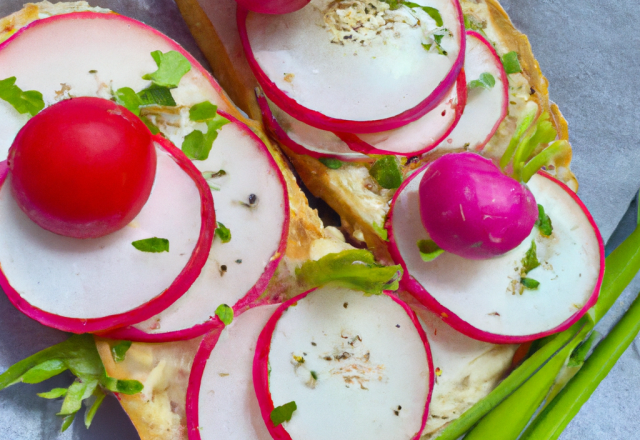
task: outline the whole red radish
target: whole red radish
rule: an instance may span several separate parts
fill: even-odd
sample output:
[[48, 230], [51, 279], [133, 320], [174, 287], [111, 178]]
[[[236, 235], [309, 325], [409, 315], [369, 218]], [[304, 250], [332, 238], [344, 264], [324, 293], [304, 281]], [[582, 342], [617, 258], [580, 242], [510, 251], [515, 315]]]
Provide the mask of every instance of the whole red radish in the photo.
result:
[[13, 193], [19, 206], [33, 221], [43, 228], [61, 235], [79, 238], [96, 238], [124, 228], [139, 213], [149, 197], [156, 173], [156, 153], [149, 130], [139, 118], [123, 107], [104, 99], [83, 97], [63, 101], [47, 108], [32, 118], [16, 136], [9, 153], [9, 163]]
[[236, 0], [239, 5], [250, 11], [266, 14], [284, 14], [294, 12], [302, 8], [308, 4], [311, 0]]
[[444, 155], [429, 165], [420, 183], [419, 191], [421, 220], [425, 228], [434, 242], [445, 251], [470, 259], [482, 259], [491, 258], [505, 253], [519, 245], [530, 233], [538, 217], [538, 208], [534, 197], [526, 185], [502, 173], [498, 167], [490, 160], [473, 153], [459, 153]]

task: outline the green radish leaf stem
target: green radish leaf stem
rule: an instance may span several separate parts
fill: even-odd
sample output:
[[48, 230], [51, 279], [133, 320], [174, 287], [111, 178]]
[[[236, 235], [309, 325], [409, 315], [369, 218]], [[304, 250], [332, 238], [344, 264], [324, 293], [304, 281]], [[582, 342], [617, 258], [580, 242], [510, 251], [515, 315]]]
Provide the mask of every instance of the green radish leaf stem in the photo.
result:
[[537, 112], [537, 108], [532, 107], [524, 114], [517, 127], [504, 154], [501, 158], [499, 163], [501, 170], [505, 169], [511, 161], [514, 153], [523, 135], [529, 128], [535, 119]]

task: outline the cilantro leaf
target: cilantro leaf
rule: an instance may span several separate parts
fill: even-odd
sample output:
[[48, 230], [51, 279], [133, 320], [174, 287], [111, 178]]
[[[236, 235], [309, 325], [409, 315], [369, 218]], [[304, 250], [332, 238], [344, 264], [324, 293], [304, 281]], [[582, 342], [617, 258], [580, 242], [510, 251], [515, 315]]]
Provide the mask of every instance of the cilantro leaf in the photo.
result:
[[14, 107], [15, 110], [22, 114], [28, 113], [32, 116], [34, 116], [45, 107], [43, 96], [40, 92], [34, 91], [24, 91], [15, 85], [16, 81], [16, 77], [11, 77], [0, 81], [0, 99], [4, 100]]
[[164, 86], [160, 86], [154, 84], [142, 90], [137, 94], [142, 102], [141, 106], [142, 105], [154, 105], [174, 107], [178, 105], [177, 104], [173, 97], [169, 88]]
[[523, 72], [519, 61], [517, 52], [512, 51], [505, 54], [501, 56], [502, 63], [506, 73], [509, 74]]
[[297, 410], [297, 406], [294, 400], [290, 402], [285, 404], [274, 408], [270, 414], [270, 418], [274, 426], [278, 426], [286, 421], [290, 421], [292, 416], [293, 412]]
[[164, 53], [158, 50], [151, 53], [151, 55], [158, 67], [158, 70], [152, 73], [144, 75], [142, 78], [146, 80], [151, 80], [154, 84], [169, 88], [176, 88], [183, 76], [191, 70], [191, 64], [182, 54], [176, 51], [171, 51]]
[[417, 240], [417, 246], [421, 257], [423, 261], [428, 262], [432, 261], [446, 251], [441, 248], [432, 240]]
[[218, 237], [221, 241], [223, 243], [228, 243], [231, 239], [231, 232], [225, 225], [220, 222], [217, 222], [217, 227], [215, 231], [215, 237]]
[[382, 240], [387, 241], [388, 241], [388, 233], [386, 229], [384, 227], [384, 221], [382, 225], [380, 225], [376, 222], [375, 221], [372, 225], [373, 228], [376, 233]]
[[339, 160], [334, 158], [330, 158], [322, 157], [323, 158], [319, 158], [319, 161], [328, 168], [333, 169], [340, 169], [343, 163]]
[[212, 119], [217, 115], [217, 106], [212, 104], [208, 101], [205, 101], [194, 105], [189, 109], [190, 121], [201, 122]]
[[541, 283], [536, 280], [531, 278], [523, 277], [520, 281], [522, 285], [523, 286], [527, 289], [532, 290], [534, 290], [538, 288], [540, 284]]
[[111, 347], [111, 351], [112, 357], [115, 363], [119, 363], [125, 360], [126, 353], [132, 345], [132, 341], [121, 341], [115, 345]]
[[473, 80], [468, 84], [468, 88], [472, 89], [480, 87], [487, 89], [487, 90], [493, 88], [495, 85], [495, 78], [489, 72], [483, 72], [477, 80]]
[[169, 240], [163, 238], [153, 237], [151, 238], [139, 240], [132, 242], [132, 245], [137, 249], [143, 252], [158, 253], [165, 252], [169, 252]]
[[419, 5], [419, 4], [407, 1], [401, 1], [402, 4], [410, 8], [417, 8], [422, 9], [426, 13], [436, 22], [436, 26], [440, 27], [443, 26], [443, 20], [441, 15], [438, 9], [432, 7]]
[[224, 326], [231, 324], [233, 320], [234, 316], [234, 312], [232, 308], [225, 304], [220, 304], [216, 309], [215, 313], [218, 318], [226, 325]]
[[400, 169], [399, 162], [396, 157], [392, 155], [387, 155], [377, 160], [369, 170], [370, 175], [376, 180], [381, 187], [388, 189], [397, 189], [402, 183], [402, 174]]
[[67, 388], [55, 388], [48, 392], [38, 393], [37, 395], [40, 397], [47, 399], [56, 399], [65, 396], [67, 392]]
[[199, 130], [195, 130], [187, 135], [184, 140], [182, 146], [182, 150], [191, 160], [205, 160], [208, 158], [214, 142], [218, 135], [218, 130], [231, 121], [219, 115], [217, 115], [206, 123], [208, 129], [206, 135]]
[[114, 96], [116, 103], [126, 108], [137, 116], [140, 116], [140, 108], [143, 104], [143, 101], [137, 93], [132, 89], [128, 87], [124, 87], [115, 91]]
[[398, 279], [402, 274], [401, 266], [384, 266], [376, 263], [372, 255], [369, 251], [358, 249], [329, 254], [316, 261], [306, 261], [301, 267], [296, 269], [296, 277], [309, 288], [330, 285], [349, 288], [363, 292], [367, 295], [381, 294], [383, 290], [396, 290], [398, 286]]
[[537, 256], [537, 249], [536, 245], [535, 240], [532, 240], [530, 248], [527, 251], [521, 262], [522, 264], [524, 273], [526, 274], [540, 265]]
[[551, 220], [545, 211], [542, 205], [538, 204], [538, 214], [539, 212], [538, 220], [536, 220], [535, 225], [539, 230], [543, 236], [547, 236], [547, 237], [551, 235], [553, 231]]

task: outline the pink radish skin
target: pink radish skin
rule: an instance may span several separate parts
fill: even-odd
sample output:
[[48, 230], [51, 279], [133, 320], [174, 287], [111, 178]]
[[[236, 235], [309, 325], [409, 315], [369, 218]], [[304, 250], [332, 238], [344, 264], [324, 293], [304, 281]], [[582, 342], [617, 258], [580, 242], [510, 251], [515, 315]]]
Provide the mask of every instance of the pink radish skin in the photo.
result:
[[538, 217], [538, 211], [536, 201], [529, 189], [523, 184], [503, 174], [492, 161], [474, 153], [456, 153], [443, 156], [429, 164], [420, 184], [420, 212], [423, 225], [435, 243], [446, 251], [470, 259], [485, 259], [501, 255], [515, 248], [529, 235]]
[[[272, 171], [277, 175], [284, 192], [284, 206], [285, 218], [280, 235], [280, 242], [279, 246], [265, 267], [264, 271], [256, 283], [233, 307], [235, 317], [250, 308], [265, 303], [260, 297], [263, 293], [285, 254], [290, 222], [290, 208], [286, 182], [277, 164], [262, 141], [245, 125], [225, 112], [219, 111], [218, 113], [240, 127], [247, 136], [254, 140], [270, 163]], [[190, 328], [178, 331], [163, 333], [149, 333], [132, 326], [121, 328], [108, 332], [103, 336], [115, 339], [129, 340], [139, 342], [167, 342], [191, 339], [224, 326], [217, 316], [212, 316], [208, 321], [195, 325]]]
[[257, 93], [256, 98], [262, 114], [266, 130], [276, 139], [286, 147], [297, 154], [310, 156], [316, 159], [326, 158], [331, 159], [335, 159], [347, 162], [372, 162], [373, 160], [367, 157], [360, 159], [354, 157], [350, 155], [334, 154], [327, 154], [311, 150], [294, 141], [287, 133], [278, 122], [272, 112], [265, 96], [261, 93]]
[[[312, 289], [293, 298], [282, 304], [274, 313], [265, 326], [258, 339], [253, 364], [253, 380], [256, 394], [261, 410], [262, 416], [269, 431], [274, 440], [293, 440], [282, 424], [276, 427], [270, 421], [270, 415], [275, 407], [269, 389], [269, 356], [272, 337], [279, 319], [288, 308], [304, 298], [317, 289]], [[428, 418], [428, 412], [435, 379], [432, 357], [427, 337], [414, 311], [405, 303], [389, 292], [384, 293], [404, 309], [415, 327], [425, 348], [429, 370], [429, 391], [420, 427], [412, 440], [419, 440]]]
[[[401, 281], [401, 286], [415, 297], [428, 308], [440, 316], [442, 320], [456, 330], [468, 336], [481, 341], [500, 344], [518, 344], [541, 338], [567, 329], [581, 318], [597, 301], [604, 274], [605, 263], [604, 242], [590, 213], [575, 193], [563, 183], [546, 173], [539, 170], [538, 175], [548, 179], [557, 185], [572, 198], [581, 209], [593, 230], [597, 240], [599, 251], [599, 272], [593, 291], [585, 304], [568, 319], [559, 325], [549, 330], [533, 334], [520, 336], [499, 334], [484, 331], [466, 322], [449, 309], [438, 302], [409, 272], [406, 264], [400, 252], [393, 230], [394, 212], [392, 207], [385, 225], [389, 235], [389, 251], [394, 261], [403, 267], [403, 277]], [[390, 205], [393, 207], [404, 189], [410, 184], [413, 179], [409, 177], [397, 191]], [[414, 179], [419, 173], [419, 169], [415, 174]]]
[[[335, 133], [353, 150], [365, 154], [385, 155], [390, 154], [401, 156], [412, 156], [424, 154], [439, 145], [456, 127], [462, 116], [466, 105], [467, 95], [466, 76], [463, 68], [453, 86], [456, 90], [456, 95], [457, 99], [455, 105], [450, 109], [455, 112], [455, 116], [446, 130], [439, 138], [420, 149], [404, 152], [381, 149], [364, 140], [355, 133]], [[385, 133], [384, 140], [394, 136], [394, 130]], [[412, 123], [419, 124], [420, 118]], [[402, 130], [404, 126], [395, 130], [397, 131]], [[440, 111], [437, 108], [431, 111]], [[362, 137], [367, 138], [367, 136]]]
[[[216, 221], [212, 195], [207, 183], [183, 152], [161, 136], [156, 135], [152, 139], [171, 155], [181, 169], [193, 179], [198, 189], [201, 199], [201, 228], [199, 238], [191, 257], [179, 275], [169, 287], [149, 302], [125, 313], [99, 318], [88, 319], [72, 318], [56, 315], [36, 308], [23, 299], [20, 295], [11, 285], [4, 273], [0, 269], [0, 286], [14, 306], [26, 315], [46, 326], [73, 333], [88, 333], [103, 332], [110, 329], [133, 324], [150, 318], [168, 307], [185, 293], [198, 276], [207, 259], [213, 238], [216, 225]], [[0, 164], [0, 185], [5, 183], [8, 173], [6, 160]]]
[[267, 96], [271, 100], [280, 108], [301, 121], [316, 128], [335, 132], [360, 133], [373, 133], [390, 130], [401, 127], [419, 118], [437, 106], [445, 96], [455, 82], [463, 66], [466, 43], [463, 14], [458, 0], [452, 2], [458, 15], [460, 42], [460, 47], [458, 55], [449, 72], [432, 93], [416, 106], [392, 117], [377, 120], [361, 121], [333, 118], [305, 107], [283, 93], [261, 68], [256, 59], [249, 41], [246, 23], [249, 11], [238, 5], [237, 14], [237, 24], [243, 48], [250, 67], [259, 83]]
[[236, 0], [238, 4], [250, 11], [266, 14], [284, 14], [294, 12], [302, 8], [309, 3], [310, 0]]

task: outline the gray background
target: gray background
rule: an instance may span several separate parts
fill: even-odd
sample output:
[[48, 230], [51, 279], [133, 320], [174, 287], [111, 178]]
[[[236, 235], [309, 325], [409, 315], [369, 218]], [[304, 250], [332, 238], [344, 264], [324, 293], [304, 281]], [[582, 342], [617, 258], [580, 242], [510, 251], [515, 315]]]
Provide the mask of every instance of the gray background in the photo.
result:
[[[579, 194], [595, 218], [606, 242], [611, 237], [610, 247], [621, 240], [634, 224], [636, 204], [632, 206], [624, 221], [620, 223], [640, 185], [640, 175], [636, 169], [639, 158], [640, 121], [634, 109], [639, 97], [637, 77], [640, 72], [638, 53], [640, 46], [640, 10], [636, 2], [581, 0], [503, 0], [502, 4], [518, 28], [529, 36], [533, 51], [550, 83], [550, 96], [559, 106], [569, 123], [571, 141], [574, 151], [572, 167], [580, 183]], [[34, 394], [59, 386], [67, 386], [71, 377], [63, 375], [40, 385], [19, 384], [0, 392], [0, 438], [15, 440], [48, 439], [110, 439], [133, 440], [139, 437], [113, 397], [107, 399], [96, 416], [91, 431], [86, 431], [81, 416], [65, 434], [58, 434], [60, 423], [56, 416], [60, 403], [37, 398]], [[636, 439], [640, 430], [640, 338], [636, 340], [562, 435], [562, 439]], [[0, 296], [0, 371], [29, 355], [64, 339], [64, 334], [41, 326], [15, 310], [4, 295]], [[148, 23], [178, 41], [199, 59], [203, 60], [172, 0], [90, 0], [89, 4], [105, 7]], [[640, 289], [638, 277], [598, 328], [604, 333], [614, 324]], [[0, 0], [0, 18], [19, 9], [24, 0]]]

